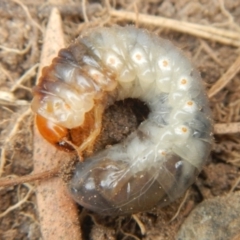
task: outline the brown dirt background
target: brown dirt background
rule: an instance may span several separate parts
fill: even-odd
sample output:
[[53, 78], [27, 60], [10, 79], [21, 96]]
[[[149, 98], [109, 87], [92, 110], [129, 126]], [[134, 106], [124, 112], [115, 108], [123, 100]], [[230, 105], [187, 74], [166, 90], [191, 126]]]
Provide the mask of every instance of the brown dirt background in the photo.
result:
[[[34, 19], [44, 31], [51, 7], [56, 5], [62, 14], [65, 39], [68, 44], [79, 35], [82, 30], [94, 26], [118, 24], [123, 25], [134, 23], [123, 19], [115, 19], [109, 16], [105, 9], [109, 3], [112, 8], [171, 18], [204, 25], [219, 27], [234, 31], [240, 35], [240, 1], [232, 0], [145, 0], [133, 1], [129, 0], [97, 1], [88, 1], [86, 5], [89, 22], [84, 22], [84, 18], [81, 1], [62, 0], [56, 1], [24, 0], [20, 1], [29, 11], [31, 18], [27, 15], [24, 9], [18, 2], [0, 0], [0, 131], [1, 165], [2, 177], [9, 176], [20, 176], [30, 174], [33, 169], [33, 115], [29, 110], [32, 95], [31, 90], [36, 80], [36, 72], [40, 57], [43, 35], [39, 28], [30, 24], [30, 18]], [[216, 135], [211, 158], [197, 179], [195, 184], [189, 190], [179, 214], [174, 220], [170, 221], [177, 211], [184, 198], [182, 198], [162, 209], [156, 208], [149, 212], [139, 214], [135, 217], [105, 217], [86, 212], [81, 217], [83, 235], [84, 239], [173, 239], [182, 223], [194, 207], [204, 200], [228, 194], [240, 176], [240, 134], [237, 132], [233, 134]], [[233, 63], [239, 54], [239, 48], [214, 42], [164, 28], [149, 25], [139, 24], [139, 27], [144, 27], [172, 41], [190, 56], [201, 73], [207, 89], [211, 87]], [[41, 239], [40, 229], [34, 192], [34, 184], [28, 183], [17, 186], [6, 188], [0, 188], [0, 239]], [[113, 106], [104, 117], [105, 124], [111, 128], [111, 137], [107, 131], [102, 131], [102, 141], [104, 145], [119, 141], [135, 128], [142, 116], [134, 110], [131, 100], [127, 105], [118, 104]], [[238, 73], [227, 86], [211, 99], [211, 106], [215, 123], [221, 123], [240, 122], [240, 73]], [[113, 118], [113, 112], [118, 120], [116, 125], [111, 125], [108, 120]], [[135, 120], [131, 117], [119, 119], [124, 113], [128, 116], [135, 116]], [[233, 190], [240, 191], [240, 183]], [[144, 236], [140, 233], [144, 228], [146, 232]], [[31, 72], [26, 72], [34, 66], [36, 67]]]

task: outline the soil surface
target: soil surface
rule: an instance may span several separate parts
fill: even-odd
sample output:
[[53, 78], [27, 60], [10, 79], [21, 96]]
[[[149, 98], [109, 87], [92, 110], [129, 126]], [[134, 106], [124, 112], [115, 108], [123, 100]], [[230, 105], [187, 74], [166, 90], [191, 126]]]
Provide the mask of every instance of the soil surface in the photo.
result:
[[[134, 24], [140, 27], [156, 33], [170, 40], [192, 58], [201, 75], [208, 91], [231, 66], [239, 55], [240, 37], [240, 1], [232, 0], [132, 0], [86, 1], [84, 6], [84, 1], [64, 0], [47, 1], [15, 0], [10, 1], [0, 0], [0, 145], [1, 149], [0, 170], [1, 177], [17, 177], [30, 174], [33, 170], [33, 131], [34, 117], [30, 109], [32, 94], [31, 89], [35, 85], [43, 38], [50, 11], [53, 6], [57, 6], [61, 13], [66, 43], [70, 44], [81, 32], [89, 27]], [[227, 195], [226, 205], [230, 201], [232, 193], [240, 191], [240, 127], [234, 133], [214, 134], [215, 141], [210, 159], [194, 183], [183, 197], [164, 208], [155, 208], [151, 211], [130, 216], [112, 217], [99, 216], [79, 208], [81, 223], [81, 228], [83, 239], [138, 239], [147, 240], [174, 239], [181, 226], [192, 210], [204, 201]], [[17, 239], [41, 239], [41, 234], [33, 182], [6, 188], [0, 188], [0, 239], [6, 240]], [[148, 110], [143, 103], [133, 100], [116, 103], [105, 112], [103, 119], [103, 128], [95, 149], [98, 150], [115, 143], [120, 142], [129, 134], [134, 131], [142, 120], [147, 117]], [[207, 39], [188, 33], [137, 21], [133, 22], [124, 18], [113, 18], [108, 11], [109, 7], [118, 10], [144, 14], [158, 16], [224, 29], [239, 35], [239, 45], [217, 41], [214, 37]], [[228, 84], [210, 99], [210, 103], [215, 123], [225, 123], [240, 122], [240, 73], [236, 73]], [[211, 231], [219, 231], [216, 227]], [[234, 235], [240, 236], [240, 231]]]

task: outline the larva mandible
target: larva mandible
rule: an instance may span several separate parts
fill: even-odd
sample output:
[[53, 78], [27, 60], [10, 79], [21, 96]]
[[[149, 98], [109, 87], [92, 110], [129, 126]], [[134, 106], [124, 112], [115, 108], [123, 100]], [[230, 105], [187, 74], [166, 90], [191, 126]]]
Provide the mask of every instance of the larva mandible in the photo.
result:
[[38, 85], [34, 90], [34, 98], [32, 104], [33, 111], [37, 113], [37, 125], [40, 132], [48, 141], [58, 147], [68, 151], [73, 150], [69, 140], [82, 151], [87, 151], [92, 148], [93, 143], [101, 128], [101, 119], [104, 109], [115, 101], [130, 98], [137, 98], [146, 103], [150, 111], [147, 119], [141, 123], [138, 129], [127, 137], [125, 141], [86, 158], [83, 163], [78, 162], [69, 186], [70, 194], [81, 205], [89, 209], [102, 214], [127, 214], [148, 210], [157, 205], [163, 206], [179, 197], [192, 183], [209, 156], [212, 142], [212, 124], [211, 115], [206, 94], [199, 74], [185, 55], [168, 41], [146, 31], [129, 26], [125, 27], [114, 26], [110, 28], [101, 28], [95, 29], [80, 37], [66, 49], [62, 49], [49, 67], [44, 68]]

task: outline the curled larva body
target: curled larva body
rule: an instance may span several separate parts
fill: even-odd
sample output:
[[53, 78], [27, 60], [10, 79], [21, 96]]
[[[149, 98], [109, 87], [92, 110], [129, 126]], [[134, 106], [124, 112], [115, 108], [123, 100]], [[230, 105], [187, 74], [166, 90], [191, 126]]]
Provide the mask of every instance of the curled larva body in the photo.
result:
[[47, 140], [61, 148], [71, 150], [71, 146], [65, 140], [71, 141], [75, 145], [85, 150], [93, 143], [89, 135], [94, 134], [94, 140], [98, 133], [99, 123], [104, 109], [115, 101], [130, 98], [137, 98], [146, 103], [150, 111], [147, 119], [124, 141], [85, 159], [83, 163], [78, 163], [69, 185], [70, 194], [78, 203], [87, 208], [102, 214], [128, 214], [148, 210], [157, 205], [165, 205], [179, 197], [192, 183], [209, 156], [212, 142], [212, 126], [211, 115], [206, 95], [199, 74], [188, 59], [168, 41], [142, 30], [131, 27], [116, 27], [109, 28], [101, 28], [93, 30], [77, 39], [75, 43], [60, 51], [58, 57], [54, 59], [52, 65], [43, 70], [43, 74], [35, 91], [32, 107], [37, 114], [37, 123], [40, 131]]

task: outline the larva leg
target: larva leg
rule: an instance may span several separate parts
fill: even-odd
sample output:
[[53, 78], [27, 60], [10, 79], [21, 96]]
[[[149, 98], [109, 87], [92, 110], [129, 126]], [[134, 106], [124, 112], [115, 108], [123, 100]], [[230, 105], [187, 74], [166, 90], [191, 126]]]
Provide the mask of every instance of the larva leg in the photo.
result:
[[93, 130], [88, 137], [77, 149], [78, 154], [81, 156], [84, 150], [85, 152], [86, 150], [87, 155], [91, 154], [94, 146], [94, 143], [96, 139], [100, 133], [102, 124], [102, 116], [104, 109], [105, 108], [101, 105], [99, 105], [94, 108], [94, 118], [95, 122]]

